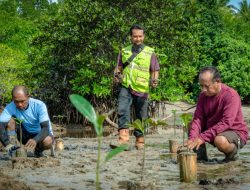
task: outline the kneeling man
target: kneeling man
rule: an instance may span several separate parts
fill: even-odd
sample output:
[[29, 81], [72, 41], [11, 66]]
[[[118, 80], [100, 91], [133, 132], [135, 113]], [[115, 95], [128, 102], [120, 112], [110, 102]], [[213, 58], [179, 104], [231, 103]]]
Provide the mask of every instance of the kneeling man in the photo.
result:
[[27, 156], [32, 156], [39, 157], [43, 156], [43, 150], [52, 148], [53, 138], [53, 134], [51, 125], [49, 117], [46, 106], [42, 101], [30, 97], [27, 87], [21, 86], [15, 86], [12, 91], [12, 102], [7, 105], [4, 109], [0, 116], [0, 142], [4, 145], [6, 150], [11, 154], [13, 150], [16, 149], [15, 145], [10, 143], [9, 136], [7, 132], [16, 130], [18, 139], [20, 142], [20, 129], [19, 125], [8, 125], [9, 121], [13, 118], [14, 120], [21, 121], [22, 135], [22, 142], [19, 143], [24, 144], [26, 149], [30, 151], [27, 152]]
[[[214, 145], [220, 151], [225, 154], [225, 158], [223, 161], [227, 162], [237, 160], [237, 153], [238, 149], [243, 147], [246, 143], [248, 138], [248, 130], [246, 124], [243, 119], [241, 103], [240, 97], [236, 91], [221, 82], [221, 78], [217, 68], [212, 66], [208, 66], [203, 68], [199, 73], [199, 81], [201, 89], [196, 109], [189, 133], [189, 139], [187, 145], [189, 149], [194, 149], [198, 150], [200, 146], [207, 142]], [[198, 157], [199, 160], [199, 154]]]

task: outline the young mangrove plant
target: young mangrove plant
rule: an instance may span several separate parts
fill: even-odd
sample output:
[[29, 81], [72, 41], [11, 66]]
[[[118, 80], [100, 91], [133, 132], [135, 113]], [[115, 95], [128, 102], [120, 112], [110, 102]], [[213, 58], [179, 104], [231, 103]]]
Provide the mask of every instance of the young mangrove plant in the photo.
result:
[[185, 135], [185, 131], [188, 136], [189, 125], [192, 119], [192, 114], [188, 113], [184, 113], [180, 115], [181, 120], [182, 118], [183, 126], [183, 145], [184, 147]]
[[143, 148], [143, 155], [141, 171], [141, 181], [143, 181], [144, 173], [145, 161], [146, 149], [146, 132], [149, 128], [154, 127], [163, 126], [161, 125], [166, 125], [166, 122], [164, 122], [160, 120], [154, 120], [150, 118], [146, 119], [139, 120], [141, 119], [136, 119], [135, 121], [130, 124], [127, 124], [130, 126], [141, 131], [143, 133], [144, 139], [144, 144], [145, 144]]
[[[63, 123], [63, 119], [67, 117], [63, 115], [55, 115], [57, 116], [53, 116], [53, 118], [57, 118], [58, 122], [58, 124], [59, 126], [64, 128], [65, 126]], [[58, 135], [59, 137], [57, 138], [61, 138], [61, 130]]]
[[176, 138], [176, 114], [177, 110], [173, 109], [175, 110], [171, 110], [171, 111], [173, 115], [173, 119], [174, 133], [174, 138]]
[[[103, 132], [103, 123], [106, 116], [104, 115], [98, 115], [95, 111], [93, 107], [89, 102], [89, 101], [84, 98], [81, 96], [76, 94], [72, 94], [71, 96], [70, 94], [70, 100], [71, 102], [81, 114], [87, 118], [87, 120], [93, 124], [95, 131], [97, 135], [98, 147], [97, 159], [96, 168], [96, 190], [100, 190], [100, 177], [99, 179], [100, 174], [100, 170], [101, 152], [101, 148]], [[106, 162], [116, 155], [118, 154], [127, 148], [127, 146], [121, 146], [114, 149], [107, 154], [105, 161]]]
[[[197, 157], [196, 153], [191, 152], [188, 148], [186, 152], [184, 151], [179, 154], [179, 159], [178, 157], [180, 169], [180, 181], [183, 182], [191, 182], [196, 181], [197, 177]], [[192, 119], [192, 114], [188, 113], [184, 113], [179, 116], [181, 117], [183, 124], [183, 146], [184, 148], [185, 135], [185, 131], [188, 136], [189, 126]]]
[[[51, 151], [51, 155], [54, 156], [55, 156], [54, 147], [55, 149], [55, 150], [60, 151], [64, 149], [64, 142], [62, 138], [61, 137], [62, 132], [61, 129], [58, 133], [58, 137], [59, 138], [55, 139], [55, 147], [53, 144]], [[63, 115], [55, 115], [57, 116], [53, 116], [53, 118], [57, 118], [58, 120], [58, 125], [61, 127], [65, 127], [62, 121], [63, 121], [63, 118], [67, 117]]]
[[20, 132], [20, 146], [22, 149], [22, 122], [25, 121], [17, 118], [14, 118], [14, 119], [16, 123], [18, 128], [19, 128]]
[[13, 118], [15, 121], [17, 126], [15, 127], [19, 128], [20, 134], [20, 150], [17, 150], [17, 157], [19, 157], [23, 156], [23, 152], [22, 137], [22, 122], [25, 121], [17, 118]]
[[176, 135], [176, 114], [177, 110], [173, 109], [175, 110], [171, 110], [171, 111], [173, 115], [173, 122], [174, 134], [172, 139], [169, 139], [169, 149], [170, 153], [177, 153], [177, 152], [179, 145]]

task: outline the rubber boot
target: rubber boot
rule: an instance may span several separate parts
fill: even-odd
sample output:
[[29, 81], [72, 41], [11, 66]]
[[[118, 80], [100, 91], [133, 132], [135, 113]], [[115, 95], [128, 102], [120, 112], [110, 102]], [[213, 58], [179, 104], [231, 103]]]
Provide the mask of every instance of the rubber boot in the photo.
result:
[[119, 132], [119, 138], [117, 143], [117, 141], [113, 143], [110, 144], [110, 147], [113, 149], [125, 144], [128, 145], [128, 148], [124, 150], [130, 150], [129, 145], [129, 136], [130, 138], [129, 133], [129, 129], [120, 129]]
[[137, 150], [140, 150], [144, 148], [144, 137], [136, 137], [136, 139], [135, 146]]
[[235, 161], [239, 159], [238, 148], [235, 146], [232, 152], [231, 152], [227, 154], [224, 155], [226, 156], [225, 159], [224, 159], [221, 161], [228, 163], [226, 162]]
[[198, 153], [197, 154], [197, 161], [202, 161], [200, 162], [204, 161], [207, 162], [208, 161], [208, 157], [206, 149], [206, 144], [205, 143], [201, 145], [198, 150], [194, 149], [194, 152]]

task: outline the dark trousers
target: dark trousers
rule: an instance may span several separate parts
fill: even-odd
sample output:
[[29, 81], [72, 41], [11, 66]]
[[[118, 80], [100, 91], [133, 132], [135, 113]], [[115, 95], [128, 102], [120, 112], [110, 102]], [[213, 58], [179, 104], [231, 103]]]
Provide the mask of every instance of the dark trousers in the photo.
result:
[[20, 137], [21, 137], [20, 132], [20, 128], [18, 125], [16, 128], [17, 133], [17, 137], [20, 143], [22, 143], [24, 146], [28, 141], [28, 140], [33, 138], [38, 134], [33, 134], [28, 132], [23, 126], [22, 129], [22, 142], [19, 140], [21, 140]]
[[[148, 117], [148, 100], [145, 98], [136, 96], [131, 93], [130, 89], [123, 87], [122, 87], [119, 94], [118, 101], [118, 123], [119, 129], [122, 129], [130, 127], [127, 124], [131, 122], [131, 105], [134, 105], [135, 109], [136, 119], [147, 119]], [[140, 130], [136, 129], [134, 131], [134, 135], [137, 137], [143, 136], [143, 134]]]
[[[20, 141], [21, 139], [20, 139], [21, 137], [20, 128], [18, 125], [16, 128], [17, 134], [17, 138], [21, 144], [22, 143], [24, 146], [28, 141], [29, 139], [33, 139], [37, 134], [33, 134], [28, 132], [23, 126], [22, 129], [22, 142]], [[37, 151], [41, 151], [44, 150], [42, 142], [37, 142], [36, 149]]]

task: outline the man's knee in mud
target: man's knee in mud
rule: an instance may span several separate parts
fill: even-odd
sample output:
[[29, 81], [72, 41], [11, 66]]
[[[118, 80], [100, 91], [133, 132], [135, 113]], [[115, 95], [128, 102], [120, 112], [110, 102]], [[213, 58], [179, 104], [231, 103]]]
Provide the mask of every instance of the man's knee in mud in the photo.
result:
[[230, 147], [230, 144], [226, 138], [227, 137], [221, 136], [216, 136], [214, 140], [214, 144], [218, 149], [219, 150], [223, 152], [228, 148], [229, 145]]
[[52, 136], [47, 136], [42, 142], [42, 144], [45, 150], [46, 149], [50, 149], [52, 147], [53, 141], [54, 141]]

